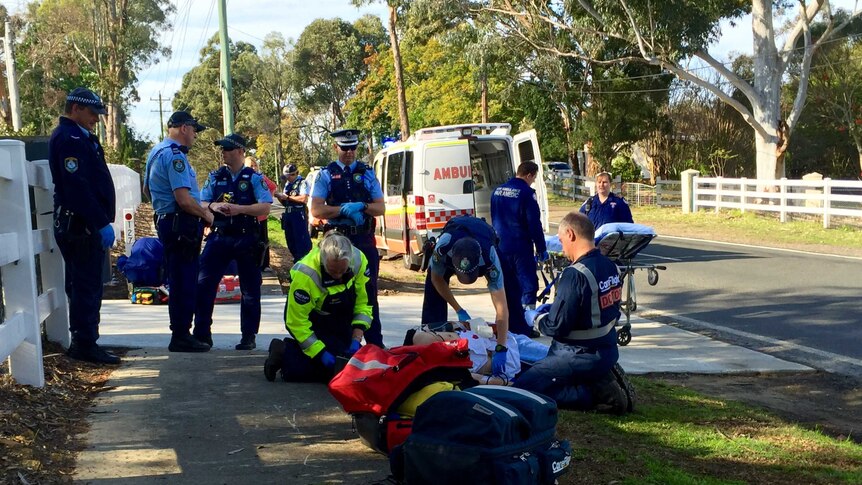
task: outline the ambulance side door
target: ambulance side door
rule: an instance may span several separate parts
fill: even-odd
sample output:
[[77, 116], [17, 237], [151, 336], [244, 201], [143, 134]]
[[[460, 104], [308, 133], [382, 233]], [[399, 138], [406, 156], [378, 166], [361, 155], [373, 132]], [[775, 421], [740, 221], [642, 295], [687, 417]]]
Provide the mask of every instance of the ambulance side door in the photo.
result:
[[407, 223], [407, 201], [405, 189], [405, 150], [387, 154], [385, 164], [385, 184], [382, 186], [386, 205], [384, 235], [389, 252], [402, 254], [406, 252], [405, 239], [409, 230]]
[[541, 213], [543, 231], [549, 234], [549, 211], [547, 193], [547, 189], [545, 185], [543, 173], [543, 162], [537, 137], [536, 131], [532, 129], [525, 132], [513, 136], [513, 152], [514, 170], [516, 171], [521, 162], [532, 161], [538, 165], [538, 172], [536, 180], [532, 186], [536, 191], [537, 200]]

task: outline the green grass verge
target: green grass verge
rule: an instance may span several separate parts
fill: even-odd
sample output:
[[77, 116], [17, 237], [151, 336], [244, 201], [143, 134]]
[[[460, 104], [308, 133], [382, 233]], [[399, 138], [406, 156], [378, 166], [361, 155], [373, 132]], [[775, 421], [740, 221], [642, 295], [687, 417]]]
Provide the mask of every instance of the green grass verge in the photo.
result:
[[565, 411], [561, 412], [558, 433], [573, 443], [573, 469], [560, 483], [691, 484], [793, 483], [820, 484], [862, 483], [862, 446], [849, 441], [841, 441], [784, 421], [761, 410], [735, 402], [710, 398], [683, 388], [634, 377], [640, 400], [637, 412], [623, 417]]
[[286, 247], [286, 241], [284, 232], [281, 227], [281, 224], [279, 219], [270, 216], [267, 220], [267, 225], [270, 245], [275, 245], [283, 247]]

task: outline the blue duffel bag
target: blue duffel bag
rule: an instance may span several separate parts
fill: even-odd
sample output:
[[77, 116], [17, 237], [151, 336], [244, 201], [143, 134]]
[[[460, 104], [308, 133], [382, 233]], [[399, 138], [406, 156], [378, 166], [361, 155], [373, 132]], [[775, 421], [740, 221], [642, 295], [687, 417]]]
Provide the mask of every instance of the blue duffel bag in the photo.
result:
[[394, 478], [412, 484], [551, 484], [570, 467], [571, 449], [569, 441], [556, 439], [557, 405], [552, 399], [525, 390], [502, 386], [477, 386], [464, 391], [449, 391], [438, 393], [418, 407], [414, 421], [412, 433], [400, 448], [393, 451], [390, 457]]

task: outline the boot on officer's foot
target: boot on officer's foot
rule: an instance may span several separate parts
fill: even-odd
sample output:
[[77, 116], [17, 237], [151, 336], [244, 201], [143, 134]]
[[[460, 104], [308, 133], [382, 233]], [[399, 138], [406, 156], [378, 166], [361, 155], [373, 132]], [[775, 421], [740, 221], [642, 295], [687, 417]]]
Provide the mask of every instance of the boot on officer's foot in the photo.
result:
[[251, 335], [243, 335], [240, 343], [235, 346], [235, 350], [251, 350], [256, 348], [255, 334]]
[[173, 334], [169, 346], [169, 351], [174, 352], [205, 352], [209, 351], [211, 347], [206, 343], [200, 341], [195, 338], [189, 333], [183, 334]]
[[106, 364], [115, 365], [120, 364], [121, 360], [118, 356], [104, 350], [95, 343], [89, 343], [85, 344], [73, 341], [66, 353], [67, 356], [73, 359], [98, 364]]
[[594, 403], [598, 411], [618, 415], [622, 415], [626, 413], [628, 406], [628, 398], [625, 392], [620, 386], [613, 373], [609, 372], [592, 386], [592, 392]]
[[282, 365], [284, 354], [285, 342], [281, 339], [272, 339], [272, 340], [269, 346], [268, 355], [264, 365], [264, 373], [267, 380], [274, 383], [277, 373]]

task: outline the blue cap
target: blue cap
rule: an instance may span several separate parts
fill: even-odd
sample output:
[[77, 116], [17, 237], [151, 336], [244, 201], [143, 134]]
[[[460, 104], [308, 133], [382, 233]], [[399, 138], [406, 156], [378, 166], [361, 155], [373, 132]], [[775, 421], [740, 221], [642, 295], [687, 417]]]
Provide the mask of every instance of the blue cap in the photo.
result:
[[107, 114], [107, 110], [100, 97], [90, 89], [82, 87], [78, 87], [69, 92], [66, 99], [68, 103], [70, 101], [78, 104], [85, 105], [92, 109], [96, 113], [102, 115]]
[[298, 172], [298, 167], [294, 164], [288, 164], [283, 167], [283, 174], [285, 175], [294, 174]]
[[221, 139], [214, 141], [214, 145], [219, 146], [223, 148], [233, 149], [237, 148], [245, 150], [248, 150], [248, 143], [246, 139], [242, 136], [238, 134], [234, 133], [228, 135]]
[[175, 111], [170, 117], [167, 123], [167, 127], [178, 127], [186, 125], [193, 126], [196, 132], [203, 131], [207, 127], [201, 124], [186, 111]]
[[483, 260], [479, 243], [473, 237], [463, 237], [454, 243], [449, 254], [458, 279], [462, 283], [469, 284], [475, 282], [479, 275], [480, 266]]

